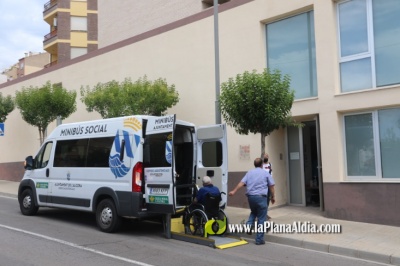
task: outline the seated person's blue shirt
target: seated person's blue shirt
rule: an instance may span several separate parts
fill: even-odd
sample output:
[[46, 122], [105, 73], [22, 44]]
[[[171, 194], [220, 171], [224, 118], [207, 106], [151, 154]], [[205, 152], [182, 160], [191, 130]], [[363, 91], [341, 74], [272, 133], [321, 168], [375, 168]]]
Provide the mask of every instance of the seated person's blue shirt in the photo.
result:
[[216, 196], [220, 195], [220, 191], [219, 191], [218, 187], [214, 186], [211, 184], [201, 187], [197, 193], [196, 198], [198, 203], [204, 205], [207, 193], [210, 193], [210, 195], [215, 196]]

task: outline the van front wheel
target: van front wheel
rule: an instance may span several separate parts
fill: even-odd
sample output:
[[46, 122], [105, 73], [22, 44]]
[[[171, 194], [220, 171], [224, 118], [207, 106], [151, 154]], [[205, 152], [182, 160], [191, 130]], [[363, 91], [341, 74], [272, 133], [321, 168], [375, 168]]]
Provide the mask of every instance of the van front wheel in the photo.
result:
[[35, 205], [33, 193], [31, 189], [25, 189], [22, 193], [20, 197], [19, 206], [20, 204], [20, 209], [22, 214], [28, 216], [32, 216], [36, 214], [38, 210], [38, 207]]
[[118, 216], [116, 208], [114, 202], [110, 199], [105, 199], [101, 201], [97, 207], [96, 212], [96, 221], [101, 231], [109, 233], [115, 232], [118, 228], [120, 223], [120, 217]]

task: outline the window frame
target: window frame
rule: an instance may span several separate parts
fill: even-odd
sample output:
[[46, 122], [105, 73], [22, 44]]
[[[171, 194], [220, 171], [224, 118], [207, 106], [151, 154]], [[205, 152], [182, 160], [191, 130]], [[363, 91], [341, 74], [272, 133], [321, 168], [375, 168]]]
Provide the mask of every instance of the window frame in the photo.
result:
[[[309, 72], [308, 76], [310, 87], [308, 88], [309, 92], [315, 93], [315, 95], [311, 95], [304, 97], [296, 98], [296, 92], [294, 100], [304, 100], [318, 98], [319, 93], [318, 82], [318, 70], [317, 65], [316, 52], [314, 54], [314, 61], [312, 53], [313, 48], [316, 51], [315, 24], [314, 9], [309, 9], [298, 13], [270, 21], [264, 24], [265, 41], [266, 53], [266, 67], [270, 69], [270, 59], [268, 55], [268, 25], [276, 23], [302, 15], [307, 14], [307, 24], [308, 22], [307, 28], [308, 34], [307, 39], [309, 67]], [[310, 27], [311, 23], [311, 19], [313, 24], [313, 31]], [[315, 65], [315, 78], [314, 76], [313, 65]], [[312, 46], [311, 40], [315, 41]], [[312, 20], [310, 15], [312, 12]], [[315, 36], [311, 36], [312, 33]], [[294, 90], [296, 89], [290, 88]]]
[[[345, 181], [364, 181], [370, 182], [368, 181], [400, 182], [400, 171], [399, 173], [399, 177], [395, 178], [384, 178], [382, 173], [381, 150], [380, 144], [379, 115], [379, 111], [383, 110], [392, 109], [400, 109], [400, 107], [394, 107], [392, 108], [387, 108], [377, 109], [359, 112], [347, 113], [342, 116], [342, 128], [344, 159], [344, 171]], [[361, 115], [364, 114], [372, 114], [372, 123], [374, 147], [375, 165], [375, 176], [349, 176], [348, 173], [347, 155], [346, 136], [346, 130], [345, 117], [350, 116]]]
[[[374, 40], [373, 19], [372, 0], [362, 0], [366, 2], [367, 32], [368, 51], [366, 52], [345, 56], [342, 56], [341, 36], [340, 21], [340, 14], [339, 5], [346, 3], [353, 1], [354, 0], [344, 0], [338, 2], [336, 6], [336, 12], [337, 30], [339, 53], [339, 63], [338, 65], [340, 81], [340, 92], [345, 93], [354, 92], [369, 89], [377, 88], [376, 75], [375, 53]], [[343, 91], [342, 84], [341, 68], [341, 64], [367, 58], [370, 58], [371, 70], [370, 76], [372, 88], [365, 88], [354, 90], [347, 91]]]

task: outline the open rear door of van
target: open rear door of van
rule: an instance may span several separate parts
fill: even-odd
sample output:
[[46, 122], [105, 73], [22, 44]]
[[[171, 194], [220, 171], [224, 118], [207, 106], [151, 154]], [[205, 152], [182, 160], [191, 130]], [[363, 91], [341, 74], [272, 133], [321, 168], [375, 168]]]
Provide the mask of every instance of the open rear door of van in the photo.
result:
[[200, 188], [202, 185], [202, 177], [207, 175], [211, 177], [213, 184], [219, 188], [221, 192], [226, 193], [222, 195], [222, 207], [225, 207], [227, 199], [228, 163], [228, 154], [226, 126], [225, 124], [218, 124], [216, 125], [197, 127], [197, 168], [196, 175], [197, 173], [196, 183]]
[[145, 189], [147, 211], [154, 213], [171, 214], [175, 213], [176, 200], [175, 198], [173, 148], [173, 134], [175, 127], [175, 115], [167, 115], [169, 116], [155, 117], [150, 117], [147, 121], [143, 154]]

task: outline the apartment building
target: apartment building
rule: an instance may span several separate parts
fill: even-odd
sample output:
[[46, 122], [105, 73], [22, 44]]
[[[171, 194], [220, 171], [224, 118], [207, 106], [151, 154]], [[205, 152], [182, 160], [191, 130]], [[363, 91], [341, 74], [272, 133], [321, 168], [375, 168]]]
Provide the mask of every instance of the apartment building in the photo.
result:
[[50, 56], [48, 53], [41, 53], [27, 52], [24, 57], [20, 58], [18, 62], [9, 68], [4, 70], [1, 74], [5, 75], [8, 81], [16, 79], [43, 69], [45, 65], [49, 64]]
[[18, 63], [15, 63], [15, 64], [11, 66], [6, 69], [5, 68], [1, 74], [2, 74], [4, 78], [4, 82], [13, 80], [17, 78], [18, 76], [18, 70], [19, 66]]
[[[328, 217], [389, 225], [400, 225], [400, 213], [396, 212], [400, 200], [400, 128], [400, 20], [400, 2], [396, 0], [351, 0], [345, 1], [323, 0], [231, 0], [219, 6], [220, 77], [221, 83], [247, 70], [261, 70], [266, 67], [279, 69], [291, 77], [291, 85], [296, 94], [291, 115], [305, 126], [301, 128], [280, 128], [266, 138], [266, 147], [273, 165], [273, 173], [276, 183], [277, 205], [318, 206]], [[146, 74], [149, 79], [164, 78], [175, 86], [180, 95], [180, 102], [168, 111], [181, 119], [203, 125], [215, 123], [215, 99], [213, 9], [208, 8], [170, 23], [107, 45], [94, 53], [70, 60], [58, 66], [0, 85], [2, 95], [12, 95], [23, 86], [40, 86], [48, 80], [61, 84], [69, 90], [78, 90], [82, 86], [93, 86], [98, 83], [130, 77], [134, 80]], [[37, 129], [22, 121], [19, 111], [15, 110], [9, 116], [5, 124], [5, 134], [0, 139], [0, 145], [6, 152], [0, 153], [0, 179], [19, 180], [22, 176], [21, 161], [39, 148]], [[240, 135], [228, 126], [229, 160], [229, 188], [233, 187], [253, 165], [253, 161], [261, 152], [259, 135]], [[84, 105], [78, 100], [78, 110], [63, 123], [101, 118], [97, 113], [87, 113]], [[228, 199], [229, 206], [247, 207], [247, 201], [243, 191]], [[55, 122], [48, 127], [49, 132], [55, 127]], [[99, 15], [108, 11], [99, 9]]]
[[69, 60], [95, 50], [98, 48], [97, 4], [97, 0], [51, 0], [44, 4], [43, 18], [49, 25], [49, 33], [44, 36], [43, 47], [50, 55], [51, 61], [46, 67], [59, 63], [65, 62]]

